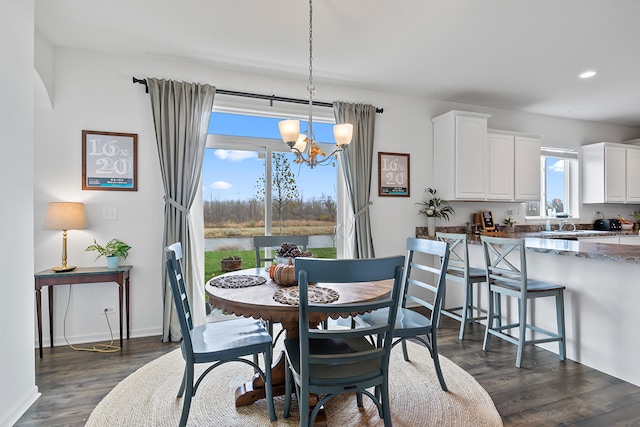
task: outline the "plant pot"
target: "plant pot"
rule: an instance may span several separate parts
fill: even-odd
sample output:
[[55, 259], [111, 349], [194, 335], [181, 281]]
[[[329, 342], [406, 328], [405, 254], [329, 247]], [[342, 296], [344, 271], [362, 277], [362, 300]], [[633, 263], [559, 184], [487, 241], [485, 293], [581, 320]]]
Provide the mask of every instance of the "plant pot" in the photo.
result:
[[427, 221], [428, 235], [430, 237], [435, 237], [436, 219], [435, 217], [427, 217]]
[[118, 256], [107, 256], [107, 264], [108, 268], [118, 268], [119, 264], [120, 257]]

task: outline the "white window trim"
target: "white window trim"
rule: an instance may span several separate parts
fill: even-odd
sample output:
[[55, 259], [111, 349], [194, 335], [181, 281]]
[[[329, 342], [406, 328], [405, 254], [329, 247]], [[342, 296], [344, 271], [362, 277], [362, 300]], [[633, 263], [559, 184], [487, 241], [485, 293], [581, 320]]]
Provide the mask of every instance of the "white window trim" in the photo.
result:
[[579, 220], [579, 169], [578, 154], [576, 150], [570, 149], [546, 147], [541, 147], [540, 166], [541, 171], [540, 178], [540, 216], [527, 216], [525, 220], [535, 222], [536, 220], [561, 219], [556, 217], [550, 217], [547, 215], [546, 202], [546, 181], [545, 158], [549, 157], [565, 159], [565, 181], [564, 183], [565, 187], [564, 191], [567, 196], [567, 201], [565, 201], [565, 211], [568, 207], [569, 219], [574, 221]]

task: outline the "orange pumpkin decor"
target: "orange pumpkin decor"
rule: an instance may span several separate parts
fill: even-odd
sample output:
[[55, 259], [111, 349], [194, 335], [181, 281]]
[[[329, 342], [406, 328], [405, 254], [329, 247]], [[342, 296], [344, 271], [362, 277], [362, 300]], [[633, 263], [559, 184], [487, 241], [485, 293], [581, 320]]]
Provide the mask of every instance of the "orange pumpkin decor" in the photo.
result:
[[278, 264], [272, 265], [273, 276], [273, 280], [278, 284], [284, 286], [292, 286], [298, 284], [295, 275], [295, 267], [293, 264], [292, 259], [289, 259], [289, 264]]
[[274, 275], [275, 269], [277, 265], [278, 264], [271, 264], [269, 268], [269, 278], [272, 280], [274, 280]]

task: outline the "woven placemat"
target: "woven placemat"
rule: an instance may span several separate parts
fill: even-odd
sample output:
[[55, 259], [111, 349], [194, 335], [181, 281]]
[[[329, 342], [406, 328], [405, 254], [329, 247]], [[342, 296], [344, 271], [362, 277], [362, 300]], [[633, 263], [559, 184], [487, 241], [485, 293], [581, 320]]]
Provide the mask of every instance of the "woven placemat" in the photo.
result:
[[264, 277], [255, 275], [229, 275], [227, 276], [222, 276], [211, 279], [209, 283], [213, 286], [221, 288], [241, 288], [253, 286], [260, 285], [266, 282], [268, 280]]
[[[335, 301], [339, 299], [339, 293], [332, 289], [316, 286], [308, 286], [308, 294], [309, 302], [316, 303], [322, 303], [327, 304]], [[291, 305], [298, 305], [299, 301], [299, 290], [298, 286], [294, 286], [277, 290], [273, 295], [273, 299], [279, 303]]]

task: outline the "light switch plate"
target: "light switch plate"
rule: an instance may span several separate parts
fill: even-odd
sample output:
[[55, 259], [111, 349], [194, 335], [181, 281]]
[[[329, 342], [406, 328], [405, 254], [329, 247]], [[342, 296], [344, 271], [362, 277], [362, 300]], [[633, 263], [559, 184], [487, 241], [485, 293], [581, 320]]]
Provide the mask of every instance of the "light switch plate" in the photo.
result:
[[117, 207], [104, 207], [102, 211], [102, 220], [117, 220], [118, 216], [118, 212]]

